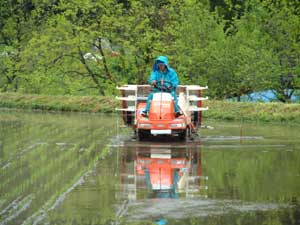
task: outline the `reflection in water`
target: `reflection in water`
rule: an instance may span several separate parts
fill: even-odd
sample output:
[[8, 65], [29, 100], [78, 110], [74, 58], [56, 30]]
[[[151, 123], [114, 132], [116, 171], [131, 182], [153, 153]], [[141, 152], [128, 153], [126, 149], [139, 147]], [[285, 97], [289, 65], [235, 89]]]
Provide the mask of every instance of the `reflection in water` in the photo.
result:
[[[148, 224], [144, 221], [150, 220], [156, 224], [215, 224], [215, 221], [222, 221], [221, 224], [236, 224], [239, 220], [241, 224], [299, 224], [299, 197], [299, 182], [295, 182], [292, 176], [299, 176], [299, 166], [296, 162], [299, 157], [299, 152], [287, 148], [294, 148], [294, 145], [271, 144], [272, 140], [265, 138], [248, 138], [242, 143], [237, 139], [222, 137], [217, 140], [212, 139], [201, 139], [197, 142], [183, 143], [163, 142], [159, 143], [153, 142], [124, 142], [117, 151], [122, 153], [121, 172], [121, 181], [122, 187], [120, 191], [124, 199], [128, 199], [126, 210], [121, 216], [127, 221], [123, 224], [136, 224]], [[289, 191], [284, 188], [285, 184], [289, 187]], [[275, 161], [277, 166], [273, 167]], [[201, 144], [201, 140], [206, 142]], [[287, 164], [295, 165], [291, 167]]]
[[[125, 194], [130, 202], [134, 202], [145, 199], [177, 199], [181, 197], [188, 198], [204, 196], [202, 192], [208, 190], [204, 183], [208, 178], [202, 175], [202, 161], [200, 143], [196, 145], [187, 143], [178, 143], [174, 144], [164, 143], [145, 143], [147, 144], [133, 143], [128, 142], [122, 150], [122, 166], [121, 170], [123, 197]], [[155, 220], [155, 224], [167, 224], [167, 220], [164, 218], [159, 218]]]
[[243, 124], [243, 142], [240, 136], [240, 124], [214, 122], [215, 130], [204, 130], [199, 141], [187, 142], [164, 141], [154, 142], [138, 142], [131, 140], [129, 134], [117, 132], [114, 115], [35, 113], [0, 111], [0, 225], [23, 224], [69, 224], [88, 225], [93, 224], [128, 225], [163, 224], [182, 225], [218, 224], [227, 225], [238, 224], [293, 225], [300, 224], [300, 154], [299, 127], [278, 126], [251, 124]]
[[111, 117], [98, 115], [94, 116], [86, 114], [32, 113], [8, 111], [0, 111], [0, 225], [5, 224], [34, 224], [43, 223], [48, 214], [62, 203], [68, 195], [84, 182], [84, 178], [89, 171], [103, 154], [109, 137], [115, 135], [115, 124], [107, 123]]
[[151, 198], [178, 198], [180, 194], [187, 196], [191, 194], [199, 193], [201, 186], [201, 181], [203, 178], [201, 164], [201, 153], [200, 149], [195, 149], [188, 145], [183, 145], [182, 147], [172, 148], [172, 146], [167, 144], [156, 144], [152, 143], [143, 147], [138, 146], [134, 147], [129, 147], [123, 151], [122, 172], [122, 182], [124, 186], [124, 191], [128, 192], [128, 198], [133, 200], [146, 196], [140, 196], [137, 194], [137, 190], [147, 190], [146, 197]]

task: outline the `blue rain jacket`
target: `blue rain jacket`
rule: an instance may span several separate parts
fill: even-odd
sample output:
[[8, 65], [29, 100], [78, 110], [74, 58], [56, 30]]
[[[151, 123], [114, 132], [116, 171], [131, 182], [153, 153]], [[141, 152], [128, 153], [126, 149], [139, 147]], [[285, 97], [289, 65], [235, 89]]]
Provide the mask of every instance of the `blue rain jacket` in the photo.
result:
[[[160, 56], [158, 57], [157, 57], [153, 66], [152, 72], [151, 73], [150, 78], [148, 82], [151, 84], [153, 80], [156, 80], [157, 84], [158, 83], [162, 80], [170, 82], [175, 89], [178, 86], [179, 82], [177, 74], [174, 69], [169, 66], [168, 63], [168, 58], [165, 56]], [[166, 67], [167, 68], [165, 72], [162, 73], [159, 69], [158, 64], [159, 61], [164, 63]], [[170, 86], [170, 84], [168, 83], [164, 83], [164, 86]]]
[[[171, 68], [168, 64], [168, 58], [165, 56], [159, 56], [155, 61], [149, 80], [148, 81], [150, 85], [154, 79], [158, 83], [162, 80], [170, 82], [171, 83], [168, 83], [164, 82], [164, 86], [167, 87], [171, 84], [173, 88], [167, 92], [170, 92], [174, 100], [174, 108], [175, 112], [179, 112], [178, 99], [177, 100], [176, 89], [177, 85], [178, 87], [179, 82], [178, 77], [174, 69]], [[152, 88], [152, 89], [148, 96], [146, 107], [144, 111], [148, 113], [150, 109], [150, 103], [153, 98], [153, 93], [158, 92], [160, 92], [160, 90], [156, 88]], [[160, 72], [158, 65], [159, 61], [165, 64], [166, 68], [167, 68], [165, 72]]]

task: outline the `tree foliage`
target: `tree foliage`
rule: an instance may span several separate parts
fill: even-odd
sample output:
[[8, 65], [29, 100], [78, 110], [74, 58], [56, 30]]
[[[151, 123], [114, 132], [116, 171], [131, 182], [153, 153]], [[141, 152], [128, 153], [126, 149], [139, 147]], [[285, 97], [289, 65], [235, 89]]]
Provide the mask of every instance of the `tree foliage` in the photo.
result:
[[168, 55], [171, 66], [177, 70], [182, 84], [194, 84], [209, 85], [211, 97], [220, 98], [237, 97], [257, 91], [270, 89], [275, 90], [280, 101], [288, 102], [300, 87], [300, 29], [300, 3], [295, 0], [288, 1], [272, 0], [249, 0], [245, 1], [235, 0], [147, 0], [105, 0], [101, 1], [85, 0], [73, 0], [69, 1], [59, 0], [44, 1], [30, 0], [18, 0], [10, 1], [0, 0], [0, 91], [15, 91], [23, 93], [87, 95], [110, 95], [114, 93], [115, 86], [126, 83], [144, 84], [147, 80], [154, 60], [158, 55]]

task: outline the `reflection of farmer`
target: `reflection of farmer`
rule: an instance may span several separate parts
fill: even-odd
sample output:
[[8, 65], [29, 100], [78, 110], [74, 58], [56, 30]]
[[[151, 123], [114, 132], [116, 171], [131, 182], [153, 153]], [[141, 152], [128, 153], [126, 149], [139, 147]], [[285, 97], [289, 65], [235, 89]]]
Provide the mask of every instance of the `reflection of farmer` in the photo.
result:
[[147, 104], [145, 109], [142, 113], [143, 116], [147, 116], [150, 109], [150, 104], [153, 97], [153, 93], [162, 91], [160, 89], [155, 87], [163, 87], [165, 91], [171, 93], [172, 96], [174, 100], [175, 116], [177, 117], [181, 115], [182, 115], [179, 110], [177, 97], [176, 94], [176, 87], [178, 86], [179, 82], [178, 77], [174, 69], [169, 66], [168, 63], [168, 58], [165, 56], [159, 56], [155, 61], [150, 77], [150, 78], [148, 82], [154, 87], [149, 95], [147, 100]]

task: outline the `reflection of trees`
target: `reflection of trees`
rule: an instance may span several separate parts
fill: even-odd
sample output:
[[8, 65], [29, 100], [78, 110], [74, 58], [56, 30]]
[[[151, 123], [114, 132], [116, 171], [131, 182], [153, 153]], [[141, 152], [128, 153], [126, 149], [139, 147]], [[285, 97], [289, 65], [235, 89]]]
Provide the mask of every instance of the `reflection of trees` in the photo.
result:
[[299, 168], [299, 163], [297, 162], [299, 158], [299, 153], [295, 151], [288, 154], [283, 151], [271, 151], [264, 152], [260, 149], [259, 151], [253, 151], [253, 149], [247, 149], [243, 148], [243, 151], [237, 151], [227, 150], [226, 153], [223, 151], [214, 151], [214, 154], [206, 154], [204, 160], [205, 166], [205, 174], [210, 177], [210, 182], [209, 197], [223, 199], [224, 197], [232, 199], [238, 199], [246, 201], [282, 202], [291, 202], [297, 195], [299, 197], [300, 183], [295, 180], [294, 174], [298, 174]]
[[[0, 211], [5, 213], [0, 215], [1, 220], [10, 218], [10, 222], [17, 220], [24, 220], [24, 218], [31, 218], [26, 221], [32, 223], [39, 217], [43, 217], [46, 213], [51, 211], [51, 215], [59, 221], [65, 221], [72, 220], [73, 217], [67, 213], [60, 217], [50, 210], [54, 206], [58, 207], [63, 199], [75, 188], [81, 184], [83, 180], [82, 176], [95, 165], [95, 163], [102, 154], [101, 149], [107, 144], [106, 139], [111, 133], [105, 131], [112, 128], [113, 124], [106, 123], [105, 119], [91, 119], [88, 121], [82, 116], [73, 116], [36, 114], [32, 115], [23, 113], [22, 116], [24, 124], [18, 127], [11, 126], [9, 123], [0, 129], [4, 129], [9, 135], [1, 138], [3, 155], [0, 160]], [[112, 202], [112, 197], [107, 192], [103, 191], [104, 197], [100, 195], [101, 200], [101, 204]], [[112, 206], [109, 210], [103, 210], [103, 219], [114, 214], [114, 210]], [[113, 179], [102, 176], [107, 179], [101, 180], [100, 184], [106, 181], [108, 185], [112, 186]], [[93, 192], [87, 192], [78, 198], [86, 199], [88, 196], [93, 195]], [[14, 217], [10, 217], [17, 213], [20, 209], [20, 214]], [[81, 200], [75, 199], [75, 202]]]

